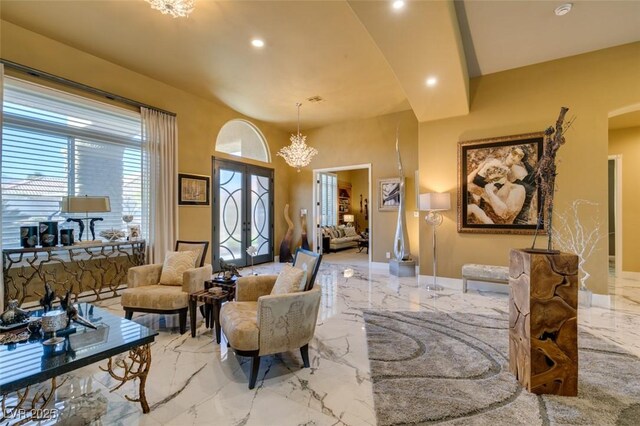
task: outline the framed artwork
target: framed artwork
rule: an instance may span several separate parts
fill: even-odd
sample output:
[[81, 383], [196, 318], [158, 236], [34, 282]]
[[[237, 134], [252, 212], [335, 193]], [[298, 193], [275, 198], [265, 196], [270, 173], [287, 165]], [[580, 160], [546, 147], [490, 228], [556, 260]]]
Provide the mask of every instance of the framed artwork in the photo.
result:
[[379, 179], [378, 184], [378, 211], [391, 211], [398, 210], [400, 203], [400, 178], [389, 178], [387, 179]]
[[130, 224], [127, 226], [128, 230], [128, 236], [130, 241], [140, 240], [141, 236], [141, 230], [140, 225], [134, 224]]
[[[458, 232], [485, 233], [534, 234], [540, 215], [540, 206], [541, 192], [535, 181], [535, 169], [542, 155], [543, 149], [544, 132], [534, 133], [460, 142], [458, 150]], [[541, 228], [540, 233], [547, 232]]]
[[208, 176], [187, 174], [178, 174], [179, 183], [178, 188], [178, 205], [204, 206], [208, 206], [210, 203], [210, 177]]

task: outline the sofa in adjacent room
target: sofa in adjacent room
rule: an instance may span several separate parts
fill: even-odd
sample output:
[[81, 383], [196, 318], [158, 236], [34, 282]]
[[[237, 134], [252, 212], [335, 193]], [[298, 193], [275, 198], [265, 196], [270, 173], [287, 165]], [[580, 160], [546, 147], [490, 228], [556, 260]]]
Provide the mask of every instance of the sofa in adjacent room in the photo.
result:
[[342, 226], [326, 226], [322, 227], [323, 237], [329, 238], [329, 247], [330, 251], [334, 251], [343, 249], [356, 247], [358, 246], [358, 242], [361, 238], [359, 234], [356, 231], [354, 227], [340, 225]]

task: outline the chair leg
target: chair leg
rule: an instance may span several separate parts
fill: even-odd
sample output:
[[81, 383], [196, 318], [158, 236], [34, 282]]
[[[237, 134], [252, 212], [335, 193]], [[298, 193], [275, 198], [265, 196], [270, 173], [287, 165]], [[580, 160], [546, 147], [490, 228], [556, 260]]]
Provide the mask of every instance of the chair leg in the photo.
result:
[[307, 344], [300, 348], [300, 351], [303, 361], [304, 368], [308, 368], [310, 367], [308, 351], [308, 344]]
[[179, 312], [179, 326], [180, 334], [184, 334], [186, 331], [187, 313], [187, 309], [184, 309]]
[[249, 383], [249, 389], [253, 389], [255, 386], [259, 369], [260, 361], [260, 356], [257, 355], [252, 357], [251, 373]]
[[130, 320], [131, 320], [133, 315], [133, 311], [129, 310], [125, 310], [125, 319]]

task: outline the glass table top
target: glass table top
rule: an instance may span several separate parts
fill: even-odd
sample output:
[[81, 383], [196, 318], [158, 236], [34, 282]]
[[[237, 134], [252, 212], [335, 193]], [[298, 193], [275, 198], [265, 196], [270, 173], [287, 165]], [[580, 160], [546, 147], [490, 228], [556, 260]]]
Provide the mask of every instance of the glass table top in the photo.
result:
[[[78, 303], [77, 307], [80, 315], [99, 327], [95, 330], [72, 322], [67, 333], [58, 331], [58, 336], [64, 337], [64, 341], [55, 346], [45, 346], [42, 342], [48, 338], [33, 336], [26, 342], [0, 346], [0, 393], [4, 394], [51, 378], [127, 351], [134, 347], [153, 342], [158, 332], [115, 315], [102, 308], [86, 303]], [[42, 315], [42, 311], [34, 311], [31, 317]]]

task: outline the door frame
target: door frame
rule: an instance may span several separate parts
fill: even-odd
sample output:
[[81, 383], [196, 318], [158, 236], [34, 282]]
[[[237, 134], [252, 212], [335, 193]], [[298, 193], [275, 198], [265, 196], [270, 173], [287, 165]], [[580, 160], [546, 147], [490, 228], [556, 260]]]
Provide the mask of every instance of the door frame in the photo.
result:
[[372, 185], [372, 176], [371, 163], [361, 164], [313, 169], [312, 182], [313, 189], [312, 194], [312, 200], [311, 219], [313, 224], [312, 231], [313, 250], [317, 253], [322, 245], [318, 243], [319, 233], [318, 234], [319, 222], [319, 214], [318, 210], [319, 206], [318, 193], [318, 173], [334, 173], [339, 171], [367, 169], [368, 176], [369, 224], [369, 239], [368, 262], [372, 263], [372, 247], [375, 247], [374, 241], [376, 237], [373, 231], [372, 197], [373, 190]]
[[618, 278], [622, 275], [623, 235], [622, 231], [623, 227], [622, 198], [622, 155], [609, 155], [607, 160], [613, 160], [615, 167], [615, 191], [614, 195], [615, 223], [615, 274]]
[[[251, 244], [251, 232], [252, 218], [249, 176], [254, 175], [267, 176], [270, 182], [269, 203], [269, 215], [268, 219], [270, 230], [270, 254], [255, 257], [258, 258], [265, 256], [262, 260], [254, 260], [255, 264], [265, 263], [274, 261], [275, 251], [275, 237], [274, 208], [275, 190], [274, 183], [275, 171], [271, 168], [224, 158], [217, 158], [212, 155], [211, 160], [212, 183], [211, 188], [211, 241], [212, 245], [211, 256], [211, 261], [215, 271], [217, 270], [215, 266], [217, 249], [216, 242], [219, 243], [216, 239], [216, 229], [219, 222], [219, 210], [216, 205], [216, 190], [217, 183], [216, 166], [216, 162], [227, 163], [232, 167], [239, 169], [243, 169], [243, 197], [247, 197], [246, 202], [242, 210], [242, 246], [242, 263], [239, 267], [248, 267], [251, 263], [250, 259], [245, 249]], [[265, 174], [253, 173], [256, 171], [266, 172]], [[229, 261], [234, 264], [239, 260]]]

